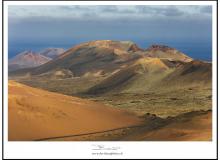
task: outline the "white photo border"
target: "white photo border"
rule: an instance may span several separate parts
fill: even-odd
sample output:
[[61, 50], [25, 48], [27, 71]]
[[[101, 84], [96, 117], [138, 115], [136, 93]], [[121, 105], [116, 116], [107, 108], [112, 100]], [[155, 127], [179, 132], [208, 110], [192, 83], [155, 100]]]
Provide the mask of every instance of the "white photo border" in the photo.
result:
[[[218, 64], [217, 23], [217, 12], [218, 8], [217, 1], [3, 1], [2, 8], [2, 32], [3, 30], [2, 39], [3, 50], [2, 55], [2, 74], [3, 78], [2, 89], [2, 103], [3, 101], [2, 110], [2, 121], [3, 129], [2, 134], [3, 146], [2, 150], [3, 158], [24, 158], [35, 158], [72, 159], [107, 159], [128, 159], [132, 158], [139, 159], [143, 159], [147, 158], [152, 159], [178, 158], [185, 159], [191, 158], [192, 159], [208, 159], [212, 158], [216, 159], [217, 153], [218, 137], [217, 133], [218, 129], [218, 113], [217, 115], [218, 95], [217, 81], [218, 75]], [[193, 141], [187, 142], [172, 142], [164, 141], [166, 142], [136, 141], [129, 142], [117, 141], [88, 141], [76, 142], [72, 141], [68, 142], [8, 142], [8, 66], [8, 5], [212, 5], [212, 63], [213, 71], [212, 83], [213, 101], [212, 105], [213, 115], [212, 123], [213, 127], [212, 134], [213, 139], [209, 142], [197, 142]], [[116, 146], [120, 147], [120, 154], [98, 155], [93, 154], [93, 146], [98, 144], [108, 146]]]

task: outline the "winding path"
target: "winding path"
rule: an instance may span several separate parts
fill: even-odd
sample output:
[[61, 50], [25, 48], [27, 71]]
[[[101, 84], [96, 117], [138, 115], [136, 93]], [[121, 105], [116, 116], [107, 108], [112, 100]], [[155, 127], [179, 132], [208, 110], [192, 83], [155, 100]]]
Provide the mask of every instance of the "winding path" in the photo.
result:
[[135, 126], [130, 126], [117, 128], [108, 130], [93, 132], [80, 134], [70, 135], [63, 136], [51, 137], [44, 138], [33, 140], [36, 141], [42, 141], [53, 140], [63, 138], [77, 137], [82, 136], [91, 135], [100, 133], [104, 133], [108, 132], [113, 131], [124, 129], [126, 129], [137, 128], [142, 127], [147, 125], [133, 125]]

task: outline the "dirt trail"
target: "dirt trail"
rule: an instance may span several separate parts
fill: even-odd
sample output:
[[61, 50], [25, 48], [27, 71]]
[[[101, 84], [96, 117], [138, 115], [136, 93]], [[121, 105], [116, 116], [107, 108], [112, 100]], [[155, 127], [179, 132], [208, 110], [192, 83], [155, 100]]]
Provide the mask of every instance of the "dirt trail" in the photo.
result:
[[9, 81], [9, 136], [9, 141], [89, 141], [111, 141], [115, 140], [132, 141], [210, 141], [212, 138], [212, 111], [196, 111], [190, 112], [173, 117], [164, 119], [156, 116], [157, 115], [146, 114], [145, 116], [139, 117], [132, 113], [122, 110], [103, 105], [103, 104], [84, 99], [55, 93], [26, 86], [13, 81]]

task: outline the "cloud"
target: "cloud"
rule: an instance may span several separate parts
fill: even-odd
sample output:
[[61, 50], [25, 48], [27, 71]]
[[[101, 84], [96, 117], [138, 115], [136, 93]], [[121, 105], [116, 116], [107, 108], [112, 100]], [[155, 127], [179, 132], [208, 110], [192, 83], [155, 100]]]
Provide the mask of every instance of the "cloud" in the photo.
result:
[[103, 6], [101, 9], [101, 10], [103, 13], [108, 12], [112, 12], [110, 13], [115, 12], [119, 12], [119, 9], [115, 6], [111, 5], [113, 6]]
[[131, 18], [123, 19], [102, 19], [104, 18], [90, 19], [85, 14], [85, 18], [66, 18], [34, 17], [24, 18], [17, 21], [10, 19], [9, 22], [9, 38], [16, 41], [37, 40], [42, 41], [46, 40], [47, 41], [67, 41], [73, 39], [120, 39], [150, 39], [154, 38], [163, 39], [198, 39], [209, 37], [211, 34], [211, 20], [198, 19], [190, 18], [184, 20], [180, 19], [166, 18], [161, 17], [156, 19], [153, 17], [142, 19]]
[[29, 43], [39, 44], [42, 43], [46, 44], [51, 43], [72, 43], [73, 40], [84, 41], [98, 39], [119, 39], [130, 40], [139, 39], [174, 40], [190, 40], [211, 39], [212, 19], [206, 13], [211, 11], [205, 6], [197, 6], [199, 7], [191, 6], [9, 6], [9, 41]]
[[170, 7], [165, 10], [163, 10], [163, 14], [166, 16], [179, 16], [184, 15], [184, 12], [174, 7]]
[[201, 8], [200, 11], [202, 13], [210, 13], [208, 14], [212, 13], [212, 6], [205, 6]]
[[163, 7], [159, 7], [143, 6], [136, 6], [137, 9], [139, 13], [151, 14], [155, 15], [170, 16], [180, 16], [184, 14], [185, 13], [174, 6], [169, 6], [165, 8]]
[[103, 5], [91, 6], [85, 5], [53, 6], [44, 6], [9, 6], [9, 17], [15, 17], [19, 18], [24, 17], [39, 16], [44, 17], [42, 16], [49, 17], [63, 17], [61, 18], [77, 17], [79, 18], [87, 16], [91, 18], [96, 18], [92, 16], [107, 18], [111, 19], [115, 17], [119, 18], [122, 17], [145, 17], [154, 16], [155, 18], [163, 16], [166, 17], [177, 17], [177, 18], [190, 16], [194, 16], [199, 14], [201, 17], [205, 17], [209, 13], [211, 12], [211, 6], [196, 6], [184, 5], [186, 6], [162, 5], [156, 6], [152, 5], [148, 5], [144, 6], [142, 5], [134, 6], [136, 5], [131, 6], [121, 5], [123, 6], [117, 5]]

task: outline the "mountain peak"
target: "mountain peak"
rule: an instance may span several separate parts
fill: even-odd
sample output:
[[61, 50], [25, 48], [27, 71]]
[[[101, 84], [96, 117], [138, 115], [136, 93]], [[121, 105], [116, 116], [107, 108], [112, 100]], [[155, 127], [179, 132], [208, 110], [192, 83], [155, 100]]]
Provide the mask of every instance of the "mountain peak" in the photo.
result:
[[[102, 49], [100, 50], [106, 49], [110, 51], [116, 55], [128, 55], [130, 51], [131, 52], [142, 51], [144, 50], [140, 48], [134, 42], [130, 41], [126, 41], [110, 40], [94, 40], [96, 41], [91, 41], [83, 43], [76, 45], [69, 49], [63, 54], [60, 57], [59, 55], [59, 59], [60, 59], [73, 53], [80, 49], [93, 48]], [[107, 52], [102, 52], [102, 54], [105, 53]]]
[[192, 58], [188, 56], [174, 48], [164, 45], [153, 44], [155, 45], [151, 45], [149, 48], [148, 47], [145, 51], [146, 54], [144, 55], [151, 57], [155, 57], [164, 59], [175, 60], [186, 62], [189, 62], [193, 60]]
[[26, 50], [22, 52], [16, 55], [29, 55], [36, 54], [31, 50]]
[[35, 67], [45, 63], [51, 60], [50, 58], [44, 56], [39, 54], [32, 51], [25, 51], [23, 52], [22, 52], [18, 54], [14, 57], [9, 60], [9, 66], [13, 66], [11, 68], [11, 70], [21, 69], [19, 68], [24, 68]]
[[131, 41], [124, 41], [108, 40], [96, 40], [98, 41], [93, 41], [86, 43], [90, 46], [100, 47], [111, 48], [120, 50], [129, 51], [133, 51], [133, 52], [141, 50], [143, 50], [137, 46], [138, 45]]
[[109, 45], [117, 43], [126, 44], [133, 44], [135, 43], [131, 41], [127, 41], [113, 40], [97, 40], [93, 41], [87, 42], [88, 44], [93, 45]]
[[154, 44], [152, 45], [148, 48], [146, 49], [149, 50], [160, 50], [164, 51], [171, 50], [175, 50], [175, 49], [165, 45]]
[[43, 50], [38, 53], [40, 54], [47, 57], [54, 59], [61, 55], [61, 54], [65, 52], [66, 51], [62, 48], [47, 48]]

